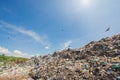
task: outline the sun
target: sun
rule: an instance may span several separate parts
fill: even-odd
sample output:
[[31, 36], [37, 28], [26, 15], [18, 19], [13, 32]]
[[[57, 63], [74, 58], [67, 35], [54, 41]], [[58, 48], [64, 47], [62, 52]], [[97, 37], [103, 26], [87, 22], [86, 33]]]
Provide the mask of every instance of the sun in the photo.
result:
[[91, 0], [81, 0], [81, 5], [85, 7], [90, 7], [91, 5]]

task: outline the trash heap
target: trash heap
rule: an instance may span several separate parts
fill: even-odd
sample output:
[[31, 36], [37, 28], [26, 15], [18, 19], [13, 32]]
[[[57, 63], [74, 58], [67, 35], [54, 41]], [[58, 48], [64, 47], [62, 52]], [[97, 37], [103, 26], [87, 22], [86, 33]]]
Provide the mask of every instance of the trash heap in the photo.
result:
[[[12, 74], [12, 70], [11, 72], [8, 73], [7, 71], [8, 69], [1, 71], [4, 69], [0, 69], [1, 73], [0, 74], [0, 80], [39, 80], [120, 80], [120, 34], [118, 34], [111, 37], [104, 38], [98, 41], [93, 41], [81, 48], [77, 49], [71, 49], [69, 48], [61, 51], [55, 52], [52, 54], [43, 56], [33, 57], [23, 65], [22, 66], [18, 65], [11, 68], [10, 69], [14, 68], [13, 72], [14, 71], [16, 71], [16, 75], [18, 75], [22, 76], [22, 78], [14, 77], [15, 72], [14, 72], [13, 76]], [[6, 74], [11, 74], [12, 76], [14, 78], [12, 78], [6, 79], [2, 78]], [[3, 72], [5, 73], [4, 75]]]
[[30, 75], [32, 79], [37, 80], [120, 80], [120, 34], [110, 37], [104, 38], [100, 40], [95, 42], [93, 41], [81, 48], [77, 49], [71, 49], [69, 48], [59, 52], [55, 52], [51, 55], [50, 55], [35, 57], [31, 59], [34, 65], [34, 66], [31, 70], [29, 74]]
[[32, 68], [28, 66], [24, 66], [14, 65], [15, 66], [11, 66], [1, 67], [0, 70], [0, 80], [33, 80], [28, 74], [31, 69]]

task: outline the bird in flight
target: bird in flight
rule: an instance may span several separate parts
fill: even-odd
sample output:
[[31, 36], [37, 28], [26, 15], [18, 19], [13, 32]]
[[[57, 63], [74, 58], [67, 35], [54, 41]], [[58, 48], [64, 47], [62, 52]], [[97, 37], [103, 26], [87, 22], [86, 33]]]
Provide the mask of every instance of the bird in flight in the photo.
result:
[[108, 32], [110, 29], [110, 27], [108, 27], [105, 32]]

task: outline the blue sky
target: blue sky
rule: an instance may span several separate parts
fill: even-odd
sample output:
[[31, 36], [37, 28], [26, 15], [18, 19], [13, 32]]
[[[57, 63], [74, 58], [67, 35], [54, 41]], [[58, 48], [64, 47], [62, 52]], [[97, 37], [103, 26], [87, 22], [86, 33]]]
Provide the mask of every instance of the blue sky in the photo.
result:
[[[78, 48], [86, 44], [91, 41], [96, 40], [98, 40], [104, 37], [109, 36], [120, 33], [120, 0], [0, 0], [0, 47], [1, 53], [3, 52], [7, 54], [18, 55], [22, 55], [23, 57], [25, 53], [26, 57], [28, 55], [42, 55], [52, 53], [57, 50], [60, 50], [66, 48], [70, 46], [73, 48]], [[106, 32], [104, 31], [109, 27], [111, 27], [110, 31]]]

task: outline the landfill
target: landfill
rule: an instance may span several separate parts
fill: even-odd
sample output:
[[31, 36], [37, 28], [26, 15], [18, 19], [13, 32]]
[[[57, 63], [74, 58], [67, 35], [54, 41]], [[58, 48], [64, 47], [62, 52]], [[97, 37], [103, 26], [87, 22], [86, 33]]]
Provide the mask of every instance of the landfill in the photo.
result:
[[70, 49], [72, 48], [65, 49], [61, 51], [57, 51], [52, 54], [47, 55], [43, 56], [32, 57], [31, 59], [23, 64], [17, 64], [14, 66], [0, 67], [0, 80], [120, 80], [120, 34], [117, 34], [110, 37], [100, 39], [102, 40], [96, 41], [92, 41], [83, 47], [76, 49]]

